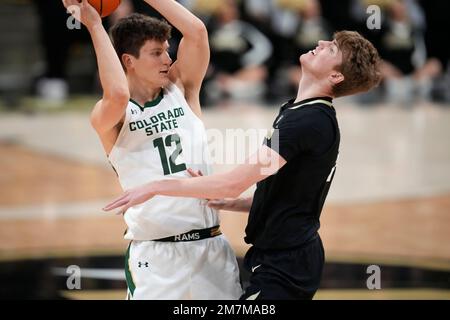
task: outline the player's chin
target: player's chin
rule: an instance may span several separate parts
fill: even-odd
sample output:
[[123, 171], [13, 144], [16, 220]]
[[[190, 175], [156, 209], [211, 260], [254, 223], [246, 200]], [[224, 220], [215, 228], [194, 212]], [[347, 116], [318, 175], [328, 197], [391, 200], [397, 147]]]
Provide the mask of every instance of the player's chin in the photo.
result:
[[168, 74], [160, 73], [160, 78], [161, 86], [167, 86], [170, 82], [170, 80]]
[[308, 53], [303, 53], [305, 54], [300, 55], [299, 60], [300, 64], [303, 65], [309, 61], [309, 56], [312, 54]]

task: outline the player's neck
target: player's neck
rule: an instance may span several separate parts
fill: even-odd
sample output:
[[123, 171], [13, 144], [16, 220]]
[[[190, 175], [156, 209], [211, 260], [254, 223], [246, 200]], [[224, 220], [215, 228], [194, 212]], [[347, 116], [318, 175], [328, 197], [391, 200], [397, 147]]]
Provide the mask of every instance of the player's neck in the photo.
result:
[[319, 97], [329, 97], [333, 98], [330, 87], [329, 89], [317, 80], [307, 76], [307, 75], [303, 74], [300, 80], [296, 100], [295, 98], [295, 103], [307, 99]]
[[128, 76], [128, 81], [131, 99], [132, 99], [142, 105], [144, 105], [146, 102], [155, 100], [159, 96], [162, 89], [161, 87], [153, 86], [149, 86], [134, 78]]

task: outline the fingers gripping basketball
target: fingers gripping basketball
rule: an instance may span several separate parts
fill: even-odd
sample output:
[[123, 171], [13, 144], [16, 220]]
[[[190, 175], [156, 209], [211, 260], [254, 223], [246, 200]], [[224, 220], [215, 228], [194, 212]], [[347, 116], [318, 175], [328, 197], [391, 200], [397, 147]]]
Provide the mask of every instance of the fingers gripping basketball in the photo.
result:
[[114, 11], [115, 11], [120, 4], [121, 0], [88, 0], [88, 1], [97, 11], [100, 15], [101, 17], [105, 17], [109, 15]]

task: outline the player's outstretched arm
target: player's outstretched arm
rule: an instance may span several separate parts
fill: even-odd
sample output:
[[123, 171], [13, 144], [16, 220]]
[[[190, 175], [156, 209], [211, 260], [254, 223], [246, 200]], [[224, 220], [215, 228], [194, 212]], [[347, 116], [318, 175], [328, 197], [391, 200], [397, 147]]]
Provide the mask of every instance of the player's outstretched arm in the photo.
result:
[[182, 33], [183, 37], [180, 43], [177, 54], [177, 59], [171, 68], [170, 75], [171, 79], [180, 87], [184, 90], [185, 97], [193, 110], [197, 115], [201, 115], [199, 99], [199, 94], [202, 82], [207, 70], [209, 64], [210, 54], [207, 29], [202, 21], [180, 4], [173, 0], [144, 0], [155, 9], [163, 16], [176, 28]]
[[80, 3], [76, 0], [63, 0], [64, 5], [75, 17], [86, 26], [91, 36], [97, 59], [99, 74], [101, 83], [103, 90], [103, 97], [101, 101], [97, 103], [92, 113], [91, 118], [92, 125], [100, 133], [107, 131], [115, 126], [123, 117], [129, 98], [129, 92], [127, 80], [119, 59], [115, 51], [108, 35], [102, 24], [101, 18], [96, 10], [89, 4], [87, 0], [82, 0]]
[[246, 163], [238, 166], [229, 172], [186, 179], [178, 179], [164, 180], [152, 182], [127, 191], [102, 209], [108, 211], [119, 208], [124, 212], [129, 208], [133, 206], [144, 202], [152, 198], [156, 195], [161, 195], [183, 197], [191, 197], [205, 199], [237, 198], [244, 191], [257, 182], [262, 180], [278, 171], [286, 162], [276, 151], [264, 145], [253, 155], [247, 159]]
[[[207, 206], [214, 209], [219, 210], [223, 210], [243, 212], [249, 212], [251, 205], [253, 201], [253, 196], [249, 197], [232, 199], [207, 199]], [[193, 177], [199, 177], [203, 175], [201, 171], [195, 172], [193, 169], [189, 168], [187, 170], [189, 174]]]
[[245, 198], [228, 199], [210, 200], [207, 202], [207, 206], [217, 210], [224, 210], [242, 212], [249, 212], [253, 201], [253, 197], [247, 197]]

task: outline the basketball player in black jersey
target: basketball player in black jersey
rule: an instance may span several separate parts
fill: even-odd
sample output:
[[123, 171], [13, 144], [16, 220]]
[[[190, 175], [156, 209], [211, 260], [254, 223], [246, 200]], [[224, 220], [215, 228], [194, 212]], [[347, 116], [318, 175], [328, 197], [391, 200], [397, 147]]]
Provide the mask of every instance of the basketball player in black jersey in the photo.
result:
[[[124, 213], [129, 207], [143, 202], [157, 195], [180, 196], [213, 199], [231, 198], [233, 200], [210, 200], [209, 205], [216, 208], [239, 211], [250, 211], [246, 231], [245, 241], [252, 245], [245, 257], [245, 266], [251, 272], [250, 285], [240, 299], [312, 299], [319, 286], [324, 263], [324, 250], [318, 233], [320, 215], [335, 172], [340, 140], [340, 134], [335, 110], [332, 104], [333, 98], [364, 92], [378, 85], [380, 78], [378, 53], [371, 43], [356, 32], [343, 31], [335, 33], [333, 41], [319, 41], [315, 49], [300, 56], [302, 75], [299, 85], [297, 97], [282, 106], [278, 115], [274, 121], [272, 130], [257, 153], [247, 159], [245, 163], [228, 172], [202, 177], [192, 171], [193, 179], [167, 180], [150, 183], [128, 191], [105, 207], [106, 212], [119, 207]], [[252, 199], [234, 199], [256, 182], [257, 188]]]

